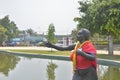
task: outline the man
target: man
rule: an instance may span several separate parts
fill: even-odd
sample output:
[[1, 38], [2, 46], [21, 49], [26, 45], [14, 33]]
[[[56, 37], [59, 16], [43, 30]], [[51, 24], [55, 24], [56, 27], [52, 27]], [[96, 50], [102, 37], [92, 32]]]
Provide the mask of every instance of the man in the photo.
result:
[[89, 41], [90, 37], [90, 31], [84, 28], [82, 28], [82, 30], [81, 28], [77, 34], [77, 43], [66, 47], [57, 46], [50, 43], [49, 42], [45, 43], [45, 46], [54, 48], [58, 50], [64, 51], [65, 50], [72, 50], [72, 52], [70, 56], [70, 58], [73, 62], [73, 70], [74, 74], [73, 75], [73, 79], [71, 80], [98, 80], [96, 69], [97, 64], [96, 61], [96, 50], [94, 46], [90, 40]]

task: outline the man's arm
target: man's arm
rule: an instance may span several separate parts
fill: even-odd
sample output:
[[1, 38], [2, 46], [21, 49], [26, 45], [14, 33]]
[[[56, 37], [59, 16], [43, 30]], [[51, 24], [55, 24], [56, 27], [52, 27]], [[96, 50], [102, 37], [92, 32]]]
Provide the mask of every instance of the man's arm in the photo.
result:
[[44, 44], [46, 45], [44, 46], [48, 47], [55, 48], [55, 49], [63, 51], [68, 50], [73, 50], [75, 46], [75, 44], [67, 46], [59, 46], [52, 44], [48, 42]]
[[95, 54], [91, 53], [86, 53], [82, 51], [79, 49], [77, 49], [76, 54], [80, 55], [91, 61], [94, 61], [95, 59]]
[[75, 46], [76, 45], [64, 46], [59, 46], [53, 45], [52, 49], [53, 48], [54, 48], [58, 50], [64, 51], [65, 50], [73, 50]]

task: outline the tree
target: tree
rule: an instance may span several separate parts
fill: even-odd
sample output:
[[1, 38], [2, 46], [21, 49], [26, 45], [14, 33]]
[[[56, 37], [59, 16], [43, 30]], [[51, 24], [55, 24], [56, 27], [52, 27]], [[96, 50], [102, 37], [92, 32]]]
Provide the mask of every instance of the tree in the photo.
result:
[[103, 34], [107, 34], [108, 36], [109, 45], [107, 46], [109, 46], [108, 50], [110, 55], [113, 55], [113, 39], [114, 37], [118, 37], [120, 33], [120, 22], [119, 24], [120, 20], [120, 0], [113, 0], [115, 1], [112, 0], [106, 1], [102, 0], [104, 1], [100, 2], [100, 6], [98, 8], [95, 12], [96, 12], [96, 14], [93, 20], [94, 20], [94, 23], [97, 23], [95, 24], [100, 23], [102, 24], [99, 24], [99, 28], [101, 33]]
[[11, 22], [8, 15], [4, 17], [5, 18], [0, 19], [0, 25], [2, 26], [6, 29], [7, 29], [6, 33], [5, 33], [8, 37], [8, 41], [10, 41], [10, 39], [16, 37], [18, 35], [19, 31], [16, 25], [12, 20]]
[[116, 35], [116, 38], [120, 33], [120, 22], [119, 24], [120, 20], [120, 0], [92, 0], [94, 1], [90, 3], [88, 2], [79, 2], [81, 6], [80, 6], [79, 10], [81, 11], [79, 12], [84, 14], [79, 18], [75, 18], [74, 20], [79, 22], [78, 27], [83, 27], [87, 28], [93, 33], [98, 33], [106, 35], [108, 35], [109, 44], [108, 47], [109, 45], [108, 51], [110, 55], [113, 55], [113, 39]]
[[30, 36], [34, 36], [37, 35], [34, 31], [34, 29], [33, 31], [30, 27], [30, 29], [27, 29], [26, 32], [29, 33]]
[[79, 3], [80, 7], [78, 8], [80, 13], [80, 17], [75, 17], [74, 20], [76, 22], [78, 22], [77, 27], [77, 31], [79, 31], [81, 27], [82, 28], [86, 28], [90, 30], [92, 33], [93, 31], [92, 30], [94, 29], [89, 28], [93, 26], [92, 21], [91, 23], [92, 19], [92, 15], [91, 17], [92, 13], [91, 15], [89, 8], [91, 5], [91, 3], [87, 1], [83, 1], [85, 2], [81, 1], [77, 2]]
[[6, 40], [7, 36], [5, 33], [7, 31], [4, 27], [0, 25], [0, 44], [1, 46], [3, 41], [4, 42]]
[[47, 40], [51, 43], [56, 43], [57, 40], [56, 40], [54, 32], [55, 32], [55, 29], [54, 24], [51, 23], [49, 26], [47, 36]]
[[71, 35], [72, 33], [72, 41], [73, 39], [76, 43], [77, 39], [76, 35], [77, 33], [77, 29], [73, 29]]

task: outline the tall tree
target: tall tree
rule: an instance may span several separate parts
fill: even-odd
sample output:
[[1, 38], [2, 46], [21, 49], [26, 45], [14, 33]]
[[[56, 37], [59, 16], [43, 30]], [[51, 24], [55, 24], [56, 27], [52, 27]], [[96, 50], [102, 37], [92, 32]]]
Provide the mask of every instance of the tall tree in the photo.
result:
[[113, 39], [114, 37], [118, 37], [120, 33], [120, 22], [119, 24], [120, 20], [120, 0], [113, 0], [115, 1], [111, 0], [107, 1], [109, 0], [104, 1], [104, 0], [101, 2], [100, 3], [100, 4], [98, 8], [95, 13], [97, 13], [94, 18], [94, 23], [99, 24], [97, 23], [101, 23], [99, 27], [101, 33], [109, 35], [108, 36], [109, 45], [107, 46], [109, 46], [108, 51], [110, 55], [113, 55]]
[[109, 45], [108, 51], [110, 55], [113, 55], [113, 40], [114, 36], [118, 36], [120, 33], [120, 22], [119, 24], [120, 20], [120, 0], [92, 0], [94, 1], [90, 3], [88, 2], [79, 2], [80, 4], [80, 9], [79, 7], [80, 13], [84, 13], [83, 14], [80, 18], [75, 18], [74, 20], [79, 22], [78, 27], [85, 27], [89, 29], [92, 33], [98, 33], [108, 35], [109, 44], [108, 47]]
[[6, 34], [8, 37], [8, 41], [10, 41], [10, 39], [16, 37], [17, 36], [19, 31], [18, 30], [17, 26], [16, 25], [12, 20], [11, 22], [8, 15], [4, 17], [5, 18], [0, 19], [0, 25], [2, 25], [6, 30], [7, 28]]
[[56, 43], [55, 33], [55, 29], [54, 24], [51, 23], [49, 26], [47, 36], [47, 40], [51, 43]]

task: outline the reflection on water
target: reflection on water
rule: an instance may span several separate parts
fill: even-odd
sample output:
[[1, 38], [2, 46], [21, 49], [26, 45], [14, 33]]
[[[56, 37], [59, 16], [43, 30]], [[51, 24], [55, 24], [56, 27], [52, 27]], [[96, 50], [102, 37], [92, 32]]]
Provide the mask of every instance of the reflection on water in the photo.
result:
[[6, 76], [8, 76], [9, 72], [13, 70], [16, 66], [16, 65], [20, 60], [21, 59], [17, 57], [12, 55], [7, 55], [7, 56], [4, 54], [0, 54], [0, 73], [1, 73]]
[[[32, 58], [21, 57], [10, 55], [0, 54], [0, 80], [72, 80], [72, 62], [68, 61], [54, 60], [48, 59]], [[119, 80], [120, 78], [120, 68], [116, 67], [108, 66], [98, 65], [98, 71], [97, 69], [99, 80]]]
[[107, 66], [103, 66], [99, 65], [98, 68], [98, 74], [99, 80], [119, 80], [120, 78], [120, 68], [116, 67]]
[[46, 72], [47, 70], [48, 80], [55, 80], [55, 72], [54, 72], [57, 67], [57, 65], [56, 64], [52, 62], [52, 59], [51, 62], [49, 62], [47, 66], [47, 69]]

